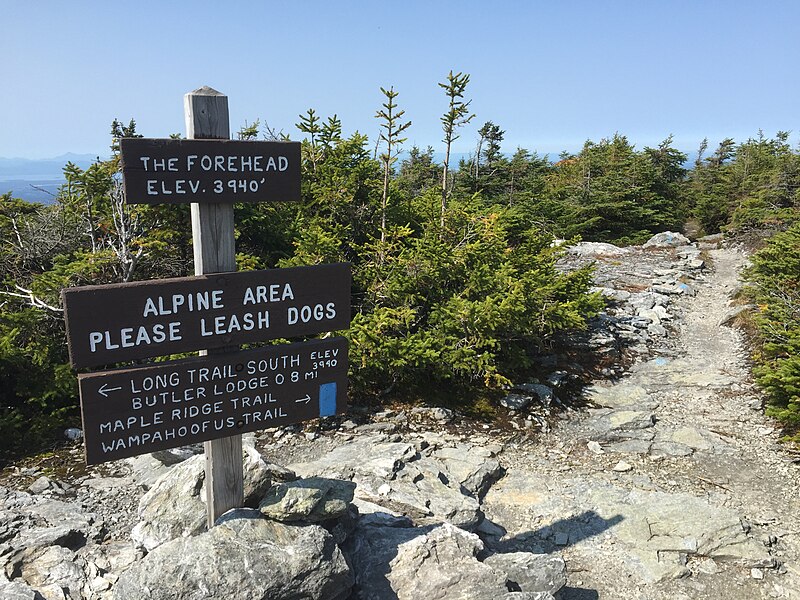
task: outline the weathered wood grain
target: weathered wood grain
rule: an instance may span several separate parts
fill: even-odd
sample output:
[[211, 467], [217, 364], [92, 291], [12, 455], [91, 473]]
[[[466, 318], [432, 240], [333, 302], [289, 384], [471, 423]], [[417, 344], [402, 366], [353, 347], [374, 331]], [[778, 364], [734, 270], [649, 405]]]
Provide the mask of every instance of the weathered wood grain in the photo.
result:
[[[195, 275], [236, 270], [233, 203], [191, 203], [195, 268]], [[204, 442], [206, 459], [206, 489], [208, 526], [212, 527], [217, 518], [229, 510], [243, 506], [243, 476], [241, 435]], [[227, 96], [206, 86], [185, 95], [184, 100], [187, 139], [230, 139], [230, 132]], [[235, 350], [234, 348], [208, 351], [212, 354]]]

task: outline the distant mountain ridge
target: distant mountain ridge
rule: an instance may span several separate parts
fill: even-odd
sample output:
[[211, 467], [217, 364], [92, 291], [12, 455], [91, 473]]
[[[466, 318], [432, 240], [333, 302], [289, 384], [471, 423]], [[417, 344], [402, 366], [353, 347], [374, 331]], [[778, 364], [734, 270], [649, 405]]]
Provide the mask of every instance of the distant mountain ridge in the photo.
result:
[[43, 159], [9, 158], [0, 157], [0, 182], [16, 181], [42, 181], [63, 180], [63, 168], [67, 163], [71, 162], [84, 169], [89, 167], [97, 159], [97, 155], [68, 153], [56, 157]]

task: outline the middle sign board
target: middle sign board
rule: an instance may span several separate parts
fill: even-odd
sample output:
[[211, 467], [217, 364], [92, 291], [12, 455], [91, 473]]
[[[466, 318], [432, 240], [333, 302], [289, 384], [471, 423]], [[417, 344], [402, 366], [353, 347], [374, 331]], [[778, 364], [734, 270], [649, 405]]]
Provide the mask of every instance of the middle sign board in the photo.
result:
[[62, 291], [71, 364], [78, 368], [276, 339], [303, 336], [349, 328], [350, 321], [351, 270], [348, 262], [305, 267], [222, 273], [192, 277], [70, 288]]

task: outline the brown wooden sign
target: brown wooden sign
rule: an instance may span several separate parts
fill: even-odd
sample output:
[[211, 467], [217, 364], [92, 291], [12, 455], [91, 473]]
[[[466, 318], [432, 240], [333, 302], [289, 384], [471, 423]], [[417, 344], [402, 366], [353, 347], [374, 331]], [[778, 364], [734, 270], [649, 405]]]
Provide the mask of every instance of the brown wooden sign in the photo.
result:
[[288, 142], [216, 140], [187, 140], [132, 138], [121, 138], [120, 143], [121, 164], [126, 202], [147, 204], [203, 202], [220, 203], [279, 201], [300, 201], [300, 142]]
[[192, 277], [70, 288], [62, 291], [70, 359], [73, 366], [78, 368], [275, 339], [310, 335], [349, 328], [351, 274], [349, 262], [305, 267], [214, 274]]
[[157, 365], [79, 375], [79, 382], [87, 464], [94, 464], [161, 450], [341, 413], [347, 408], [347, 341], [341, 337], [293, 344], [286, 344], [227, 354], [162, 363]]

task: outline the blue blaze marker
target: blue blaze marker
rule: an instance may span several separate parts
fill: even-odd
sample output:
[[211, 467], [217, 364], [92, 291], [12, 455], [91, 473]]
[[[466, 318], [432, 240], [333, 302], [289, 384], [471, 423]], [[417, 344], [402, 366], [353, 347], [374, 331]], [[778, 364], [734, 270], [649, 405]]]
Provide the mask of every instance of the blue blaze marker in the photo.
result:
[[331, 416], [336, 414], [336, 399], [337, 385], [334, 381], [333, 383], [320, 384], [319, 401], [320, 417]]

